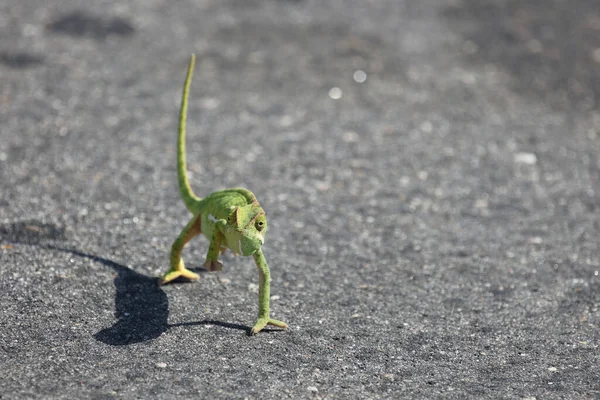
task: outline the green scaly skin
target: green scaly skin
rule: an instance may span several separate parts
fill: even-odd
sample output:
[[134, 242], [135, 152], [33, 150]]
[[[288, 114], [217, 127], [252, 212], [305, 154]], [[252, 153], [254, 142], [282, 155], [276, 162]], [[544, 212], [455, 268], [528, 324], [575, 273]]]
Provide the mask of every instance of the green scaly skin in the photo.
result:
[[253, 256], [259, 272], [259, 308], [258, 319], [250, 333], [255, 335], [267, 325], [272, 325], [286, 329], [287, 323], [270, 318], [270, 271], [261, 249], [267, 229], [265, 213], [253, 193], [246, 189], [240, 188], [229, 189], [215, 192], [202, 199], [193, 193], [188, 180], [186, 168], [185, 134], [189, 92], [195, 63], [195, 56], [192, 53], [183, 90], [179, 120], [178, 143], [178, 177], [181, 194], [187, 209], [194, 215], [172, 245], [170, 260], [171, 267], [160, 279], [161, 285], [180, 277], [195, 280], [199, 279], [198, 275], [185, 268], [181, 255], [182, 249], [189, 240], [202, 233], [209, 239], [210, 243], [204, 267], [210, 271], [221, 271], [222, 263], [218, 261], [219, 252], [228, 249], [244, 256]]

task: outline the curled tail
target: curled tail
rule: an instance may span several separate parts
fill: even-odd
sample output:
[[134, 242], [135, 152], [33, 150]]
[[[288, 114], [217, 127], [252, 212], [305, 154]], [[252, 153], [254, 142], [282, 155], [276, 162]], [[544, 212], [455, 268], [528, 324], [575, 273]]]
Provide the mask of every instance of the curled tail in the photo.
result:
[[187, 209], [191, 212], [194, 212], [198, 203], [201, 199], [194, 194], [190, 186], [187, 175], [186, 164], [186, 151], [185, 146], [186, 124], [188, 103], [189, 91], [192, 79], [195, 62], [195, 54], [192, 54], [190, 60], [184, 85], [179, 118], [177, 156], [178, 178], [180, 190], [182, 197]]

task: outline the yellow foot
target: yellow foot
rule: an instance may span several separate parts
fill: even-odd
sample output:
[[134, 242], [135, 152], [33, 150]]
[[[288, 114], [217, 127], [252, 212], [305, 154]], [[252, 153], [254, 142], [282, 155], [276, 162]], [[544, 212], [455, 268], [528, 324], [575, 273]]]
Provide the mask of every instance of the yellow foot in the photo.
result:
[[160, 279], [159, 284], [162, 285], [167, 283], [179, 277], [183, 277], [192, 280], [199, 280], [199, 275], [185, 268], [181, 269], [175, 270], [170, 270]]
[[288, 326], [285, 322], [269, 318], [259, 318], [257, 322], [255, 324], [251, 331], [251, 335], [254, 335], [260, 331], [267, 325], [272, 325], [283, 329], [287, 329]]
[[204, 263], [203, 267], [209, 271], [212, 272], [221, 271], [223, 267], [222, 263], [216, 260], [208, 260]]

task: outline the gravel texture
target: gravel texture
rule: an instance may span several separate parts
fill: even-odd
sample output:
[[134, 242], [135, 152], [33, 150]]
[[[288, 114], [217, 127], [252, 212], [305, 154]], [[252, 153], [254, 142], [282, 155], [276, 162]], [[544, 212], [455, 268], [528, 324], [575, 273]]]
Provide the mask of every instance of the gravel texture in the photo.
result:
[[[600, 10], [593, 0], [414, 0], [180, 0], [80, 1], [4, 0], [0, 5], [0, 286], [0, 399], [95, 399], [282, 398], [361, 399], [422, 398], [591, 399], [600, 397]], [[202, 270], [207, 240], [194, 240], [184, 253], [185, 263], [201, 273], [201, 282], [157, 286], [156, 277], [167, 269], [169, 247], [189, 217], [178, 193], [175, 163], [176, 123], [181, 86], [190, 52], [199, 55], [189, 109], [188, 156], [192, 185], [200, 196], [224, 187], [244, 186], [256, 193], [270, 220], [265, 252], [272, 271], [272, 314], [290, 324], [288, 332], [274, 330], [248, 337], [257, 312], [257, 272], [250, 258], [223, 256], [224, 272], [213, 274]]]

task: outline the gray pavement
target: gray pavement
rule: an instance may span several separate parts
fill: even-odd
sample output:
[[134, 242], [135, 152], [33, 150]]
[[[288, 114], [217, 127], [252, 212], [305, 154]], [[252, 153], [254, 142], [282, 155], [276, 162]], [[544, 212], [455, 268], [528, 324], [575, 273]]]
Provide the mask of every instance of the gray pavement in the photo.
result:
[[[183, 0], [79, 1], [5, 0], [0, 8], [0, 399], [100, 399], [283, 398], [362, 399], [423, 398], [591, 399], [600, 397], [600, 215], [600, 9], [594, 1], [356, 0]], [[192, 185], [200, 196], [224, 187], [245, 186], [255, 192], [268, 215], [270, 228], [264, 250], [272, 270], [272, 316], [289, 322], [290, 330], [247, 335], [256, 315], [257, 273], [251, 259], [224, 255], [225, 271], [215, 274], [202, 270], [207, 240], [194, 240], [183, 254], [188, 266], [201, 273], [201, 282], [157, 286], [155, 278], [167, 269], [169, 246], [189, 218], [176, 188], [175, 141], [179, 97], [189, 53], [199, 55], [189, 109], [188, 156]]]

